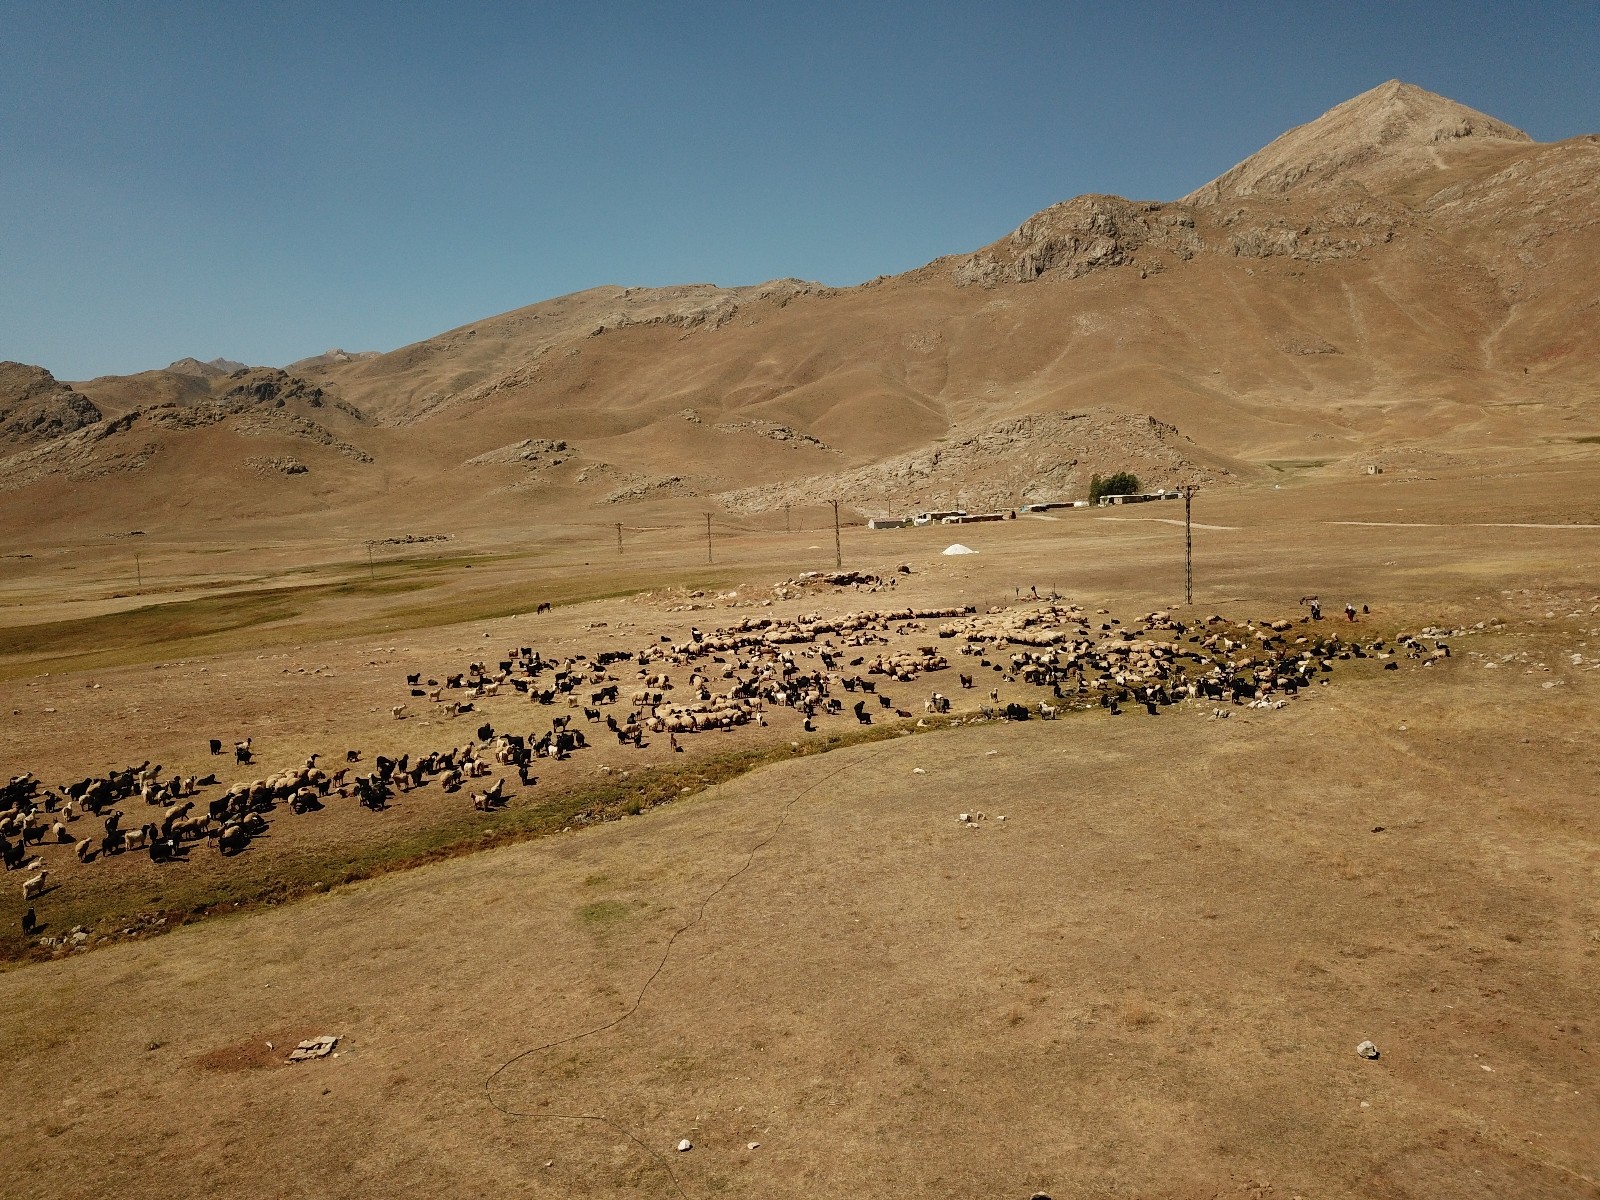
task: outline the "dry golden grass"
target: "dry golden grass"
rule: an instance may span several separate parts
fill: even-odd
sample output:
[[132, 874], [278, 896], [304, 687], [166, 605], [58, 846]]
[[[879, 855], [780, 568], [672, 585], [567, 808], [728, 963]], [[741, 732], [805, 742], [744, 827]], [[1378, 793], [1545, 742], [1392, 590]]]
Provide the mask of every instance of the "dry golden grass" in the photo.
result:
[[[1330, 525], [1388, 517], [1377, 488], [1310, 484], [1205, 501], [1197, 544], [1198, 614], [1289, 615], [1306, 592], [1370, 602], [1366, 633], [1483, 622], [1440, 668], [1343, 665], [1329, 687], [1283, 711], [1210, 722], [1203, 709], [961, 729], [840, 749], [739, 774], [797, 732], [775, 718], [770, 743], [694, 741], [675, 764], [693, 794], [587, 830], [504, 845], [606, 783], [582, 754], [497, 827], [419, 793], [378, 824], [360, 814], [275, 824], [275, 837], [235, 862], [71, 873], [42, 913], [52, 921], [115, 893], [171, 899], [190, 887], [248, 902], [238, 915], [0, 975], [0, 1049], [10, 1063], [0, 1137], [31, 1148], [11, 1177], [28, 1195], [385, 1194], [678, 1195], [684, 1195], [1217, 1194], [1245, 1179], [1289, 1196], [1592, 1195], [1600, 1151], [1589, 1028], [1600, 939], [1591, 651], [1600, 651], [1593, 531]], [[160, 757], [178, 769], [204, 768], [203, 735], [252, 731], [271, 766], [320, 748], [446, 745], [461, 731], [388, 718], [401, 673], [453, 669], [486, 646], [532, 642], [571, 652], [739, 618], [751, 609], [665, 612], [685, 594], [577, 601], [546, 617], [500, 616], [371, 636], [395, 597], [352, 587], [318, 593], [302, 639], [178, 660], [129, 644], [140, 663], [0, 681], [17, 762], [63, 778], [83, 764]], [[851, 538], [852, 564], [913, 563], [892, 600], [995, 603], [1036, 581], [1129, 616], [1175, 600], [1181, 530], [1092, 516], [961, 531], [983, 554], [941, 560], [937, 530]], [[540, 583], [545, 566], [506, 558], [428, 582], [440, 613], [479, 611], [468, 576], [498, 596]], [[806, 564], [777, 534], [717, 569], [743, 595]], [[1476, 493], [1462, 481], [1409, 486], [1416, 521], [1475, 515]], [[339, 1059], [279, 1068], [264, 1045], [304, 1032], [343, 1034]], [[646, 988], [638, 1010], [612, 1031], [523, 1059], [484, 1084], [513, 1054], [621, 1017]], [[1531, 497], [1505, 520], [1591, 503], [1576, 471], [1566, 492]], [[153, 1138], [204, 1172], [126, 1170]], [[874, 603], [885, 597], [850, 594], [754, 612]], [[365, 876], [448, 848], [457, 856], [414, 869]], [[991, 815], [975, 833], [953, 819], [974, 807]], [[1366, 1036], [1384, 1051], [1375, 1064], [1353, 1054]], [[487, 832], [497, 849], [457, 854]], [[487, 705], [497, 725], [526, 712]]]

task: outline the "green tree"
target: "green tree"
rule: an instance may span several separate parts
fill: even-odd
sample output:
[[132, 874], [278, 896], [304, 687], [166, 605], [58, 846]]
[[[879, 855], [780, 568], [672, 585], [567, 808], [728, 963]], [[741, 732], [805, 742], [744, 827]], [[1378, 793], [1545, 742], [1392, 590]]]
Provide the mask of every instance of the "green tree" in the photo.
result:
[[1089, 495], [1090, 504], [1096, 504], [1103, 496], [1137, 494], [1142, 486], [1137, 476], [1129, 472], [1120, 471], [1107, 477], [1096, 474], [1092, 477]]

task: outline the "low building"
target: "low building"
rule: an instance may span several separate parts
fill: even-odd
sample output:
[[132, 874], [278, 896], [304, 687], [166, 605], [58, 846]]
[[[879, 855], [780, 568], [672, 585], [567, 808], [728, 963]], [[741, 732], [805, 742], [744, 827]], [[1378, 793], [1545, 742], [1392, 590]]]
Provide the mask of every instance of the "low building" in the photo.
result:
[[1173, 489], [1154, 492], [1143, 493], [1106, 495], [1099, 498], [1099, 502], [1101, 506], [1143, 503], [1164, 500], [1173, 500], [1181, 498], [1181, 491]]
[[1016, 512], [1014, 510], [1006, 512], [975, 514], [964, 514], [947, 516], [942, 519], [942, 524], [951, 525], [993, 522], [1016, 518]]

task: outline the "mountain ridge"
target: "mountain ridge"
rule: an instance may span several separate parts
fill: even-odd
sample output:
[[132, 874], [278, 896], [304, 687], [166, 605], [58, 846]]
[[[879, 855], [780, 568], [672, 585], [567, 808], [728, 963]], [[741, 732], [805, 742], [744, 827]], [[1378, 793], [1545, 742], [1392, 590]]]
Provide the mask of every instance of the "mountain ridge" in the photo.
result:
[[[1038, 466], [1057, 438], [1090, 428], [1055, 419], [1063, 414], [1104, 413], [1105, 430], [1174, 427], [1178, 435], [1139, 451], [1173, 482], [1185, 471], [1248, 484], [1281, 459], [1357, 464], [1404, 450], [1410, 462], [1457, 452], [1517, 455], [1569, 431], [1600, 433], [1587, 382], [1600, 360], [1600, 290], [1589, 267], [1600, 254], [1600, 137], [1539, 144], [1503, 122], [1394, 80], [1288, 132], [1180, 202], [1084, 195], [1050, 206], [988, 246], [847, 289], [783, 278], [752, 286], [597, 287], [492, 316], [378, 356], [326, 352], [256, 383], [291, 407], [281, 420], [223, 398], [230, 382], [154, 372], [79, 385], [104, 412], [136, 420], [82, 450], [91, 456], [137, 438], [151, 450], [92, 486], [114, 490], [163, 458], [188, 463], [203, 435], [170, 405], [227, 412], [206, 430], [194, 473], [214, 495], [233, 496], [246, 478], [254, 507], [279, 512], [370, 511], [381, 478], [384, 521], [412, 509], [469, 523], [485, 519], [479, 506], [519, 514], [633, 503], [682, 504], [720, 497], [744, 510], [859, 484], [886, 505], [924, 459], [940, 467], [916, 485], [928, 504], [970, 492], [997, 470], [991, 444], [1037, 465], [1015, 479], [1067, 491], [1087, 485], [1080, 473], [1115, 465], [1097, 432], [1071, 471]], [[304, 468], [262, 472], [246, 464], [263, 460]], [[950, 456], [939, 447], [972, 443], [980, 450]]]

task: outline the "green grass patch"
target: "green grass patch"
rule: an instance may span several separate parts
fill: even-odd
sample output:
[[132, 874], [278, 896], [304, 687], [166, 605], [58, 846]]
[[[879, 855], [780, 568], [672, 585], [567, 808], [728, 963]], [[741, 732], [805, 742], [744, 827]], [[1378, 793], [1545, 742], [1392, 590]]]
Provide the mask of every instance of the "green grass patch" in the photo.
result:
[[[540, 601], [558, 606], [631, 596], [658, 587], [713, 589], [731, 586], [730, 578], [703, 570], [640, 575], [619, 584], [614, 574], [497, 583], [464, 592], [442, 593], [436, 600], [377, 607], [366, 615], [350, 616], [345, 602], [410, 595], [440, 586], [436, 567], [466, 562], [459, 558], [442, 564], [439, 560], [380, 565], [376, 575], [288, 587], [266, 587], [136, 608], [128, 611], [0, 629], [0, 680], [49, 671], [89, 670], [232, 651], [312, 642], [330, 637], [356, 637], [499, 618], [532, 612]], [[318, 606], [335, 601], [343, 604], [338, 614], [319, 619]]]
[[[905, 735], [908, 725], [874, 725], [801, 742], [797, 751], [788, 742], [739, 749], [636, 770], [625, 780], [619, 774], [582, 781], [541, 795], [542, 787], [499, 813], [484, 815], [463, 807], [422, 828], [405, 832], [375, 828], [372, 837], [354, 845], [331, 845], [285, 860], [247, 851], [214, 870], [193, 871], [180, 862], [164, 868], [157, 885], [75, 895], [65, 887], [54, 894], [50, 908], [51, 935], [82, 925], [98, 940], [157, 934], [197, 920], [280, 904], [331, 888], [487, 849], [576, 830], [679, 801], [754, 770], [783, 761]], [[50, 954], [9, 929], [0, 933], [0, 961], [35, 960]], [[201, 860], [217, 856], [212, 843], [191, 845], [189, 854]], [[598, 914], [591, 923], [605, 924], [610, 899], [583, 907]], [[282, 805], [272, 821], [315, 820], [313, 816], [295, 818]], [[598, 888], [609, 882], [603, 874], [585, 881]], [[947, 727], [943, 722], [927, 726], [931, 730]]]
[[625, 903], [615, 900], [601, 900], [582, 906], [577, 911], [578, 918], [584, 925], [604, 927], [612, 925], [626, 919], [635, 910]]
[[303, 608], [303, 599], [295, 589], [244, 593], [149, 605], [119, 613], [0, 629], [0, 656], [31, 655], [67, 655], [93, 648], [109, 650], [195, 638], [240, 629], [296, 615]]
[[429, 586], [425, 581], [387, 578], [379, 581], [353, 580], [286, 588], [266, 588], [153, 605], [90, 617], [0, 628], [0, 679], [35, 673], [42, 668], [57, 671], [127, 665], [180, 655], [191, 656], [237, 649], [245, 643], [243, 634], [250, 630], [250, 646], [308, 640], [308, 632], [302, 628], [283, 631], [276, 638], [262, 629], [305, 616], [326, 600], [365, 596], [387, 596], [413, 592]]
[[1302, 470], [1310, 470], [1326, 466], [1336, 460], [1329, 458], [1322, 459], [1304, 459], [1268, 460], [1263, 464], [1271, 469], [1283, 473]]

